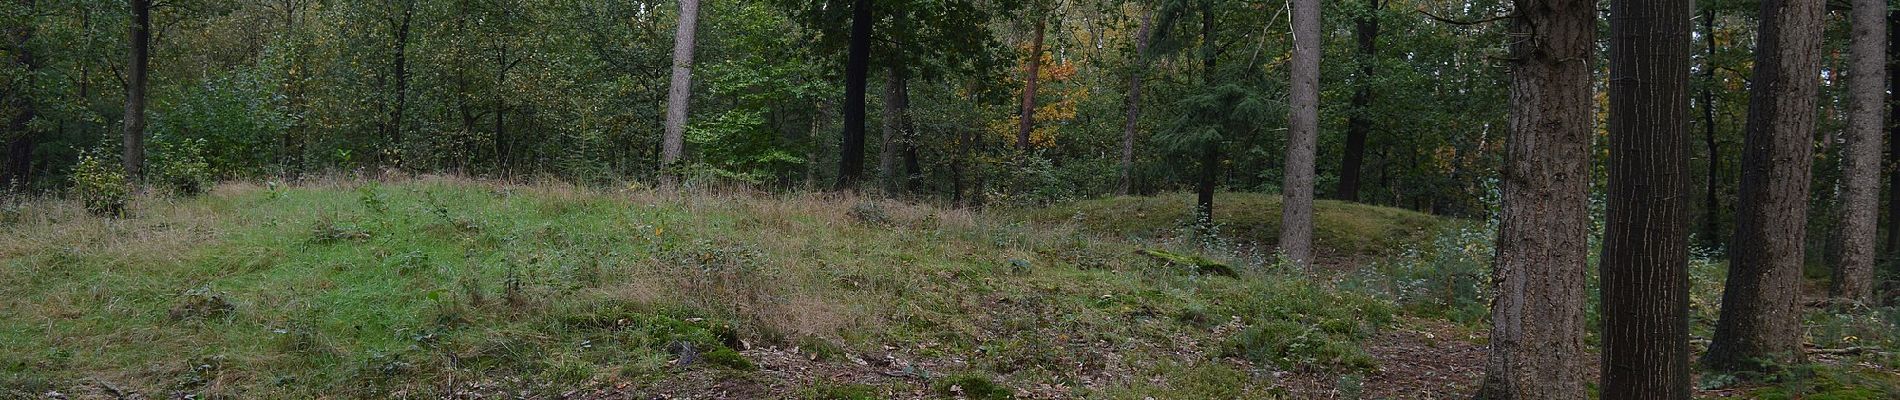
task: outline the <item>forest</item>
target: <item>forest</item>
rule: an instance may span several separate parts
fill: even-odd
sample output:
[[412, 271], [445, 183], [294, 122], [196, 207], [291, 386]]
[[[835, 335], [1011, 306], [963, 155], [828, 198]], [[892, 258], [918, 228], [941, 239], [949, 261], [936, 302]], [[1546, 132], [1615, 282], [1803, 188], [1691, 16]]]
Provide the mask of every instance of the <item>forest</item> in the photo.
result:
[[1900, 3], [1881, 0], [0, 0], [0, 399], [258, 398], [777, 399], [1900, 399], [1900, 100]]

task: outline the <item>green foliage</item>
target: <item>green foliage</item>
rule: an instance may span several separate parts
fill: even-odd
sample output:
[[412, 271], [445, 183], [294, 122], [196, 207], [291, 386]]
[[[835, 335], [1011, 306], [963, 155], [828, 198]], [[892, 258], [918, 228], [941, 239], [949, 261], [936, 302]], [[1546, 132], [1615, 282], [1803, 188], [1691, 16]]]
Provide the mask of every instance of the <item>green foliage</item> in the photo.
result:
[[152, 181], [168, 188], [179, 194], [187, 196], [201, 194], [213, 183], [213, 178], [207, 158], [205, 149], [207, 141], [203, 139], [156, 137], [153, 142], [156, 150], [152, 157]]
[[874, 386], [858, 384], [839, 384], [820, 382], [804, 390], [800, 398], [804, 400], [877, 400], [883, 398], [878, 388]]
[[1014, 392], [1009, 387], [997, 384], [985, 376], [977, 374], [958, 374], [945, 377], [932, 382], [932, 388], [941, 395], [976, 400], [1006, 400], [1014, 398]]
[[130, 186], [122, 170], [118, 165], [108, 162], [96, 152], [88, 152], [82, 154], [72, 173], [73, 186], [72, 193], [81, 199], [86, 209], [93, 214], [115, 216], [123, 215], [130, 196]]
[[1390, 323], [1396, 312], [1390, 304], [1369, 296], [1347, 292], [1329, 292], [1306, 280], [1288, 278], [1269, 282], [1271, 294], [1246, 307], [1255, 313], [1246, 319], [1247, 327], [1222, 347], [1227, 355], [1246, 358], [1256, 362], [1277, 364], [1281, 368], [1338, 368], [1351, 371], [1362, 371], [1377, 367], [1373, 359], [1357, 346], [1357, 342], [1371, 336], [1380, 327]]

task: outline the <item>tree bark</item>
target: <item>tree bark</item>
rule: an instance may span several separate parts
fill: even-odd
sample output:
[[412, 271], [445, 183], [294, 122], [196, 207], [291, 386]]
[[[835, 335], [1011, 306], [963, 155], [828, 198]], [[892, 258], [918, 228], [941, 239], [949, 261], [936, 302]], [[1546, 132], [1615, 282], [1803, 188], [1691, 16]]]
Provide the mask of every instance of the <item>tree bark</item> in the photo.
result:
[[1289, 128], [1286, 151], [1286, 165], [1283, 185], [1282, 220], [1278, 244], [1281, 255], [1298, 266], [1307, 266], [1312, 260], [1312, 245], [1315, 163], [1318, 128], [1320, 41], [1321, 23], [1319, 4], [1317, 0], [1294, 0], [1291, 5], [1293, 41], [1293, 62], [1291, 66], [1291, 80]]
[[1378, 14], [1382, 7], [1382, 0], [1368, 0], [1368, 13], [1358, 17], [1355, 24], [1359, 70], [1354, 94], [1351, 100], [1351, 113], [1348, 118], [1348, 128], [1336, 197], [1341, 200], [1357, 202], [1362, 178], [1366, 142], [1372, 128], [1372, 122], [1370, 117], [1377, 52], [1377, 42], [1380, 28]]
[[[1886, 252], [1889, 257], [1900, 255], [1900, 102], [1890, 99], [1888, 106], [1888, 155], [1887, 159], [1889, 175], [1888, 188], [1889, 197], [1886, 227], [1888, 232]], [[1889, 93], [1900, 93], [1900, 12], [1889, 12], [1887, 16], [1888, 42], [1887, 67]], [[1900, 263], [1895, 263], [1892, 272], [1900, 273]]]
[[894, 193], [898, 190], [901, 177], [897, 166], [900, 151], [904, 144], [903, 119], [906, 112], [905, 91], [906, 79], [901, 68], [893, 65], [887, 68], [888, 72], [885, 84], [885, 92], [883, 100], [882, 131], [879, 165], [879, 182], [882, 189], [889, 193]]
[[1516, 0], [1509, 38], [1511, 53], [1511, 93], [1510, 134], [1503, 174], [1501, 223], [1494, 265], [1495, 298], [1491, 315], [1493, 322], [1486, 377], [1477, 396], [1481, 399], [1583, 399], [1587, 363], [1582, 360], [1588, 230], [1589, 149], [1593, 128], [1592, 60], [1595, 53], [1596, 13], [1593, 0]]
[[856, 0], [853, 5], [851, 33], [849, 44], [845, 87], [846, 91], [843, 115], [844, 128], [841, 148], [840, 171], [836, 185], [839, 190], [854, 188], [863, 175], [866, 112], [865, 105], [868, 71], [870, 62], [869, 55], [872, 30], [872, 2], [868, 0]]
[[[1204, 230], [1212, 227], [1215, 191], [1217, 186], [1220, 158], [1220, 143], [1216, 140], [1211, 139], [1203, 145], [1200, 166], [1200, 175], [1197, 187], [1197, 202], [1196, 207], [1197, 221]], [[1209, 0], [1201, 0], [1201, 27], [1202, 45], [1201, 52], [1203, 67], [1203, 88], [1212, 88], [1217, 69], [1217, 48], [1213, 34], [1214, 28], [1213, 2]]]
[[[1889, 199], [1886, 226], [1888, 232], [1886, 253], [1890, 256], [1900, 255], [1900, 101], [1889, 100], [1888, 138]], [[1887, 16], [1888, 41], [1887, 68], [1889, 93], [1900, 93], [1900, 12], [1889, 12]], [[1896, 268], [1900, 268], [1900, 263], [1895, 263]], [[1892, 272], [1900, 273], [1900, 269]]]
[[696, 41], [696, 29], [699, 4], [699, 0], [681, 0], [675, 39], [671, 80], [668, 96], [668, 103], [665, 117], [660, 170], [664, 181], [673, 184], [677, 179], [677, 172], [673, 169], [682, 156], [684, 128], [687, 121], [691, 94], [691, 73]]
[[1855, 0], [1851, 12], [1852, 25], [1849, 70], [1850, 119], [1844, 145], [1842, 206], [1841, 225], [1838, 231], [1841, 236], [1839, 264], [1835, 265], [1830, 292], [1833, 297], [1862, 302], [1871, 300], [1879, 202], [1882, 132], [1885, 127], [1883, 111], [1886, 99], [1885, 64], [1887, 43], [1886, 0]]
[[400, 167], [402, 162], [401, 147], [404, 142], [403, 124], [406, 107], [408, 77], [406, 51], [414, 10], [414, 1], [402, 1], [403, 9], [394, 24], [392, 58], [394, 82], [393, 93], [389, 94], [394, 98], [394, 105], [384, 124], [385, 136], [387, 141], [386, 150], [393, 159], [393, 166]]
[[1690, 399], [1688, 277], [1689, 188], [1688, 183], [1690, 44], [1692, 2], [1688, 0], [1616, 0], [1611, 3], [1609, 165], [1609, 194], [1601, 267], [1602, 330], [1601, 397], [1617, 399]]
[[1040, 70], [1045, 24], [1042, 15], [1036, 15], [1037, 21], [1031, 45], [1028, 63], [1026, 71], [1026, 84], [1023, 91], [1017, 139], [1017, 144], [1019, 148], [1026, 150], [1031, 149], [1031, 134], [1035, 127], [1036, 95]]
[[146, 94], [151, 28], [150, 20], [151, 0], [131, 0], [132, 21], [130, 32], [130, 42], [126, 105], [124, 113], [123, 138], [123, 167], [128, 178], [136, 180], [142, 177], [144, 172], [144, 150]]
[[1134, 163], [1134, 149], [1141, 107], [1143, 73], [1147, 67], [1147, 55], [1150, 42], [1150, 32], [1153, 20], [1153, 10], [1148, 10], [1144, 15], [1136, 34], [1136, 50], [1134, 66], [1130, 74], [1130, 87], [1126, 103], [1126, 119], [1124, 125], [1120, 163], [1120, 174], [1118, 186], [1118, 195], [1131, 195]]
[[1813, 133], [1815, 128], [1818, 76], [1821, 60], [1823, 2], [1818, 1], [1764, 0], [1761, 4], [1759, 36], [1742, 159], [1742, 176], [1729, 276], [1726, 283], [1719, 320], [1704, 362], [1717, 371], [1763, 370], [1802, 361], [1799, 293], [1806, 229]]

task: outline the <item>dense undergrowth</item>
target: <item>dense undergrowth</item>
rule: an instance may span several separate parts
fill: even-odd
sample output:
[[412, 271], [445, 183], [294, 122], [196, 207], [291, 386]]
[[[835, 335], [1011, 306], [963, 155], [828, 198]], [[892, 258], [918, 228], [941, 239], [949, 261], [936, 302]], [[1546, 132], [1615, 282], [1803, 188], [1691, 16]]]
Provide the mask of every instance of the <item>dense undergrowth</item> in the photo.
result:
[[[1035, 389], [1088, 398], [1250, 398], [1283, 395], [1271, 371], [1324, 372], [1347, 382], [1385, 366], [1361, 348], [1365, 341], [1408, 318], [1446, 319], [1483, 331], [1491, 227], [1378, 207], [1321, 202], [1319, 241], [1334, 268], [1300, 269], [1281, 264], [1247, 238], [1269, 237], [1268, 196], [1224, 195], [1215, 236], [1185, 225], [1185, 196], [1082, 201], [1031, 211], [972, 212], [838, 194], [771, 194], [739, 190], [602, 189], [549, 182], [518, 184], [428, 177], [387, 182], [338, 180], [295, 185], [226, 183], [196, 197], [139, 196], [115, 219], [88, 214], [78, 200], [34, 199], [8, 205], [0, 222], [0, 306], [0, 398], [41, 398], [45, 393], [256, 398], [433, 397], [466, 391], [555, 396], [580, 388], [650, 388], [688, 371], [712, 371], [732, 380], [763, 373], [742, 349], [789, 347], [818, 362], [855, 363], [877, 358], [911, 360], [902, 370], [926, 383], [873, 384], [813, 380], [774, 398], [885, 398], [912, 393], [971, 398], [1006, 398], [1018, 390]], [[1808, 330], [1817, 347], [1871, 349], [1840, 362], [1791, 369], [1786, 379], [1740, 389], [1763, 397], [1878, 398], [1895, 392], [1892, 310], [1816, 313]], [[1719, 298], [1720, 263], [1702, 255], [1695, 264], [1697, 335], [1705, 339]], [[1165, 261], [1144, 249], [1225, 265], [1235, 278]], [[1708, 376], [1705, 387], [1737, 387], [1732, 377]]]

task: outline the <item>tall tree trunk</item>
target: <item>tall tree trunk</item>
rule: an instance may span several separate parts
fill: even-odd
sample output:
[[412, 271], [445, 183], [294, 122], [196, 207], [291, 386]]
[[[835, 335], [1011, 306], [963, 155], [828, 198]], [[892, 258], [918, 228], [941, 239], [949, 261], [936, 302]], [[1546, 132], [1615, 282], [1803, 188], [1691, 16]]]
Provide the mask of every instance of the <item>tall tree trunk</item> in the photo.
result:
[[[0, 193], [26, 190], [32, 176], [31, 163], [37, 136], [29, 130], [29, 124], [37, 115], [29, 91], [33, 85], [33, 73], [38, 67], [30, 46], [35, 27], [32, 21], [13, 27], [8, 33], [12, 40], [10, 52], [14, 55], [13, 63], [22, 70], [28, 72], [22, 86], [10, 88], [0, 98], [6, 102], [5, 107], [13, 112], [6, 124], [6, 131], [0, 131], [0, 138], [6, 139], [7, 148], [5, 165], [0, 165]], [[34, 0], [17, 0], [29, 14], [35, 11]]]
[[403, 122], [406, 109], [408, 75], [407, 68], [406, 48], [409, 40], [411, 24], [414, 13], [414, 1], [410, 0], [402, 3], [403, 8], [395, 24], [393, 35], [393, 51], [392, 58], [394, 81], [393, 91], [390, 95], [394, 98], [394, 105], [385, 124], [387, 145], [386, 150], [394, 161], [393, 166], [401, 167], [402, 159], [401, 147], [404, 142]]
[[1291, 80], [1289, 128], [1286, 151], [1286, 165], [1283, 186], [1282, 220], [1278, 244], [1280, 253], [1295, 264], [1306, 267], [1312, 260], [1313, 205], [1315, 194], [1315, 163], [1318, 128], [1320, 41], [1321, 21], [1318, 0], [1294, 0], [1291, 5], [1293, 41], [1293, 62], [1291, 66]]
[[144, 171], [144, 150], [146, 94], [151, 28], [150, 20], [151, 0], [130, 0], [133, 19], [130, 32], [130, 44], [126, 103], [123, 130], [123, 165], [128, 178], [136, 180], [142, 178]]
[[[1900, 102], [1889, 99], [1888, 136], [1889, 199], [1886, 225], [1888, 234], [1886, 252], [1890, 257], [1900, 255]], [[1900, 93], [1900, 12], [1888, 12], [1887, 17], [1888, 31], [1887, 78], [1890, 93]], [[1895, 267], [1900, 269], [1900, 263], [1894, 263]]]
[[1702, 114], [1705, 146], [1707, 151], [1707, 170], [1705, 186], [1703, 240], [1709, 243], [1720, 243], [1722, 235], [1721, 222], [1723, 215], [1720, 203], [1721, 165], [1722, 154], [1719, 140], [1716, 113], [1715, 90], [1719, 85], [1716, 78], [1716, 70], [1714, 62], [1718, 47], [1715, 36], [1714, 25], [1715, 14], [1714, 7], [1705, 5], [1702, 14], [1703, 33], [1706, 48], [1703, 69], [1705, 83], [1701, 91]]
[[1875, 246], [1877, 231], [1881, 166], [1880, 146], [1885, 125], [1883, 110], [1886, 101], [1885, 72], [1887, 29], [1885, 18], [1886, 0], [1855, 0], [1851, 12], [1852, 26], [1849, 69], [1850, 123], [1842, 149], [1844, 154], [1841, 226], [1838, 231], [1841, 236], [1839, 263], [1835, 265], [1830, 294], [1834, 297], [1863, 302], [1869, 301], [1872, 290]]
[[699, 0], [681, 0], [674, 46], [673, 65], [664, 125], [664, 134], [661, 155], [661, 175], [666, 183], [674, 183], [677, 178], [674, 164], [682, 157], [684, 128], [687, 121], [691, 92], [691, 73], [695, 51], [697, 18], [699, 5]]
[[1357, 202], [1362, 178], [1366, 142], [1372, 128], [1372, 122], [1370, 117], [1377, 52], [1377, 42], [1380, 30], [1378, 15], [1382, 8], [1382, 0], [1368, 0], [1368, 13], [1358, 17], [1355, 23], [1359, 70], [1354, 94], [1351, 100], [1351, 111], [1349, 115], [1348, 128], [1336, 197], [1341, 200]]
[[1026, 150], [1031, 149], [1031, 134], [1035, 127], [1036, 94], [1040, 70], [1045, 26], [1044, 17], [1038, 13], [1035, 17], [1037, 21], [1031, 45], [1028, 63], [1026, 71], [1026, 84], [1023, 91], [1017, 139], [1017, 144], [1019, 148]]
[[1775, 365], [1789, 365], [1802, 359], [1799, 294], [1805, 239], [1818, 77], [1821, 60], [1823, 2], [1818, 1], [1764, 0], [1761, 4], [1759, 36], [1742, 159], [1742, 176], [1729, 274], [1716, 329], [1704, 362], [1717, 371], [1763, 370]]
[[885, 93], [883, 97], [882, 135], [879, 164], [879, 183], [881, 188], [888, 193], [895, 193], [898, 189], [901, 175], [897, 166], [900, 151], [906, 141], [903, 137], [903, 118], [906, 111], [903, 99], [906, 82], [902, 69], [895, 65], [887, 66], [888, 71], [885, 84]]
[[[1214, 207], [1214, 197], [1217, 184], [1220, 159], [1220, 144], [1217, 140], [1203, 144], [1200, 175], [1197, 190], [1197, 201], [1196, 208], [1197, 220], [1205, 230], [1212, 226]], [[1217, 48], [1213, 34], [1214, 28], [1213, 2], [1209, 0], [1201, 0], [1201, 52], [1203, 67], [1203, 87], [1212, 89], [1217, 69]]]
[[844, 128], [841, 148], [840, 171], [836, 185], [837, 189], [851, 189], [861, 180], [863, 173], [865, 134], [865, 103], [868, 72], [870, 62], [869, 57], [873, 21], [871, 0], [856, 0], [853, 4], [851, 34], [849, 44], [845, 86], [846, 92], [843, 113]]
[[1583, 331], [1588, 230], [1589, 147], [1593, 129], [1592, 59], [1595, 53], [1596, 13], [1594, 0], [1517, 0], [1511, 26], [1511, 97], [1510, 132], [1503, 175], [1501, 222], [1494, 266], [1495, 297], [1491, 314], [1493, 322], [1486, 377], [1479, 392], [1479, 399], [1584, 399]]
[[1137, 32], [1134, 68], [1131, 72], [1128, 96], [1126, 102], [1126, 119], [1124, 125], [1120, 163], [1120, 176], [1118, 182], [1118, 195], [1131, 195], [1134, 163], [1134, 149], [1141, 106], [1143, 73], [1147, 67], [1147, 61], [1154, 10], [1145, 12]]
[[1692, 0], [1616, 0], [1612, 2], [1608, 206], [1600, 270], [1603, 313], [1601, 379], [1602, 397], [1614, 399], [1688, 399], [1690, 395], [1688, 280], [1689, 186], [1689, 88]]

